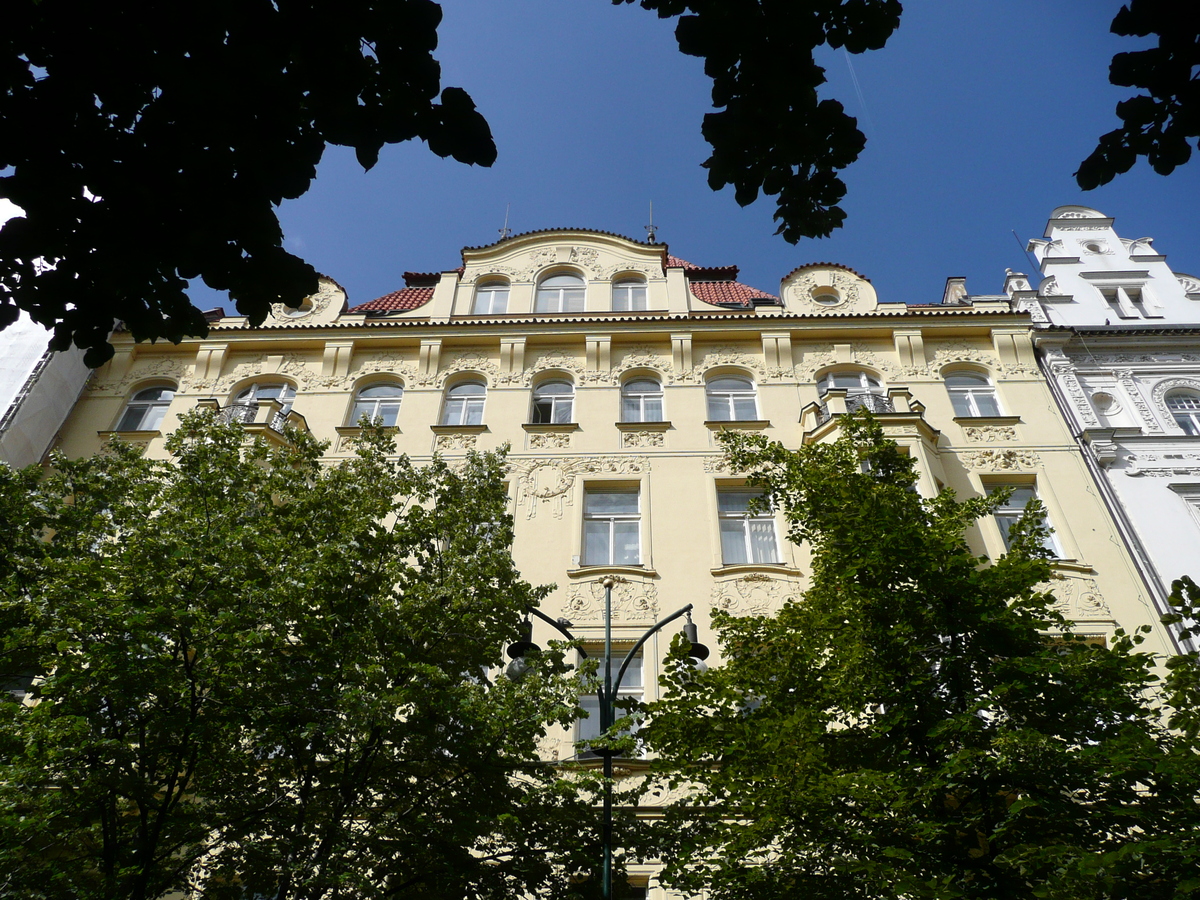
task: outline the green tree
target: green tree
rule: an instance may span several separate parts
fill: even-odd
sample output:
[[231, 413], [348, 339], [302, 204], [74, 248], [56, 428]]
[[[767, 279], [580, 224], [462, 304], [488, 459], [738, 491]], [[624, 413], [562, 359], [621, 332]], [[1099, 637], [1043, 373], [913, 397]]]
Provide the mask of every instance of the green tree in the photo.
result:
[[[751, 479], [788, 518], [791, 539], [812, 547], [810, 586], [775, 617], [714, 616], [725, 662], [699, 675], [680, 658], [643, 734], [658, 755], [663, 778], [692, 787], [691, 799], [670, 809], [653, 849], [664, 856], [666, 881], [684, 891], [708, 890], [716, 900], [781, 900], [798, 896], [884, 898], [1180, 897], [1200, 888], [1194, 867], [1200, 831], [1196, 802], [1195, 711], [1190, 706], [1191, 738], [1167, 730], [1151, 700], [1156, 684], [1152, 659], [1134, 649], [1142, 636], [1119, 632], [1108, 648], [1074, 635], [1042, 587], [1052, 576], [1042, 548], [1041, 509], [1031, 508], [1013, 532], [1012, 551], [992, 563], [971, 553], [963, 532], [996, 507], [996, 497], [958, 501], [950, 490], [928, 500], [915, 492], [914, 461], [884, 437], [877, 423], [847, 417], [839, 440], [790, 451], [755, 436], [730, 436], [725, 443], [733, 468], [757, 473]], [[1195, 701], [1195, 656], [1174, 661], [1175, 694]]]
[[5, 5], [0, 40], [0, 174], [0, 192], [27, 212], [0, 229], [0, 328], [16, 320], [19, 308], [55, 332], [55, 347], [84, 346], [88, 365], [98, 366], [113, 354], [106, 337], [118, 319], [140, 340], [205, 335], [205, 319], [186, 297], [186, 279], [201, 278], [213, 289], [229, 291], [240, 312], [259, 324], [275, 301], [295, 306], [318, 288], [315, 269], [285, 250], [274, 207], [307, 191], [327, 143], [354, 147], [363, 167], [373, 166], [383, 145], [420, 137], [436, 154], [489, 166], [497, 154], [488, 126], [462, 88], [441, 88], [440, 68], [433, 56], [442, 9], [431, 0], [210, 0], [202, 3], [135, 0], [98, 4], [73, 0], [13, 0]]
[[397, 457], [386, 434], [368, 429], [353, 460], [331, 467], [320, 463], [321, 445], [296, 432], [282, 445], [245, 444], [241, 430], [195, 413], [168, 441], [170, 461], [148, 460], [118, 443], [105, 455], [78, 461], [57, 458], [49, 475], [0, 467], [0, 518], [11, 545], [1, 568], [2, 672], [25, 673], [37, 702], [0, 702], [0, 897], [149, 900], [189, 887], [202, 897], [334, 898], [433, 897], [501, 898], [553, 894], [594, 860], [577, 835], [591, 832], [592, 811], [538, 752], [547, 728], [574, 719], [576, 680], [551, 650], [534, 659], [540, 678], [489, 681], [505, 643], [519, 637], [524, 613], [545, 594], [521, 580], [511, 561], [511, 525], [499, 455], [470, 455], [460, 467], [437, 461], [421, 469]]

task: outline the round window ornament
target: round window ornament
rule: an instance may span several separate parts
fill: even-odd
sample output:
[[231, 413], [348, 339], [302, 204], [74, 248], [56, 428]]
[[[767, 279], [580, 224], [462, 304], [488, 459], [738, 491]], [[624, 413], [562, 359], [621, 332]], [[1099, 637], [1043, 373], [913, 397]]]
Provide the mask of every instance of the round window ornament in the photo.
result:
[[1086, 251], [1090, 253], [1103, 253], [1105, 250], [1105, 246], [1100, 242], [1092, 240], [1084, 242], [1083, 246]]
[[1096, 410], [1103, 415], [1108, 416], [1120, 411], [1120, 405], [1114, 395], [1106, 391], [1097, 391], [1091, 395], [1091, 400]]
[[818, 306], [831, 307], [839, 305], [843, 302], [843, 298], [838, 290], [832, 286], [816, 286], [809, 292], [812, 299]]
[[284, 317], [293, 319], [303, 317], [311, 313], [314, 309], [315, 305], [309, 296], [303, 299], [298, 307], [292, 307], [285, 304], [279, 304], [279, 309]]

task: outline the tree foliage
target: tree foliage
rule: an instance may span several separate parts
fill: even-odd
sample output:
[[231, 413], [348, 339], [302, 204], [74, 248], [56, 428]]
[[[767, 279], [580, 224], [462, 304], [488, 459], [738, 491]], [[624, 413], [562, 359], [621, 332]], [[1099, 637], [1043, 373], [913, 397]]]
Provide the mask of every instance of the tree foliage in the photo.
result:
[[777, 197], [778, 233], [793, 244], [803, 237], [826, 237], [842, 224], [845, 214], [838, 205], [847, 189], [836, 173], [856, 160], [866, 139], [838, 100], [818, 98], [818, 88], [826, 81], [824, 68], [815, 63], [814, 48], [824, 44], [856, 53], [882, 48], [899, 23], [902, 7], [899, 0], [777, 0], [612, 0], [616, 4], [636, 2], [663, 17], [681, 16], [675, 33], [682, 52], [705, 59], [705, 73], [713, 80], [712, 99], [717, 111], [705, 115], [702, 130], [713, 151], [706, 163], [709, 184], [715, 191], [732, 184], [738, 204], [749, 205], [762, 193]]
[[5, 4], [0, 43], [0, 192], [27, 213], [0, 229], [0, 328], [14, 322], [20, 309], [55, 331], [54, 347], [84, 346], [88, 365], [97, 366], [113, 354], [106, 337], [118, 319], [140, 340], [205, 335], [205, 320], [185, 296], [186, 279], [201, 278], [213, 289], [229, 291], [239, 311], [257, 325], [276, 301], [294, 306], [318, 288], [315, 269], [285, 250], [274, 207], [307, 191], [327, 143], [354, 147], [361, 165], [370, 169], [384, 144], [422, 138], [436, 154], [489, 166], [497, 154], [489, 129], [462, 88], [440, 88], [440, 68], [433, 56], [442, 9], [431, 0], [211, 0], [203, 3], [136, 0], [99, 4], [70, 0], [15, 0]]
[[[790, 538], [812, 547], [811, 577], [805, 594], [772, 617], [714, 616], [725, 662], [698, 676], [680, 659], [643, 735], [661, 758], [657, 767], [674, 786], [690, 785], [691, 798], [670, 808], [654, 849], [666, 861], [665, 881], [684, 892], [707, 890], [716, 900], [783, 900], [787, 898], [899, 898], [1182, 897], [1200, 891], [1195, 871], [1199, 833], [1195, 654], [1174, 659], [1166, 690], [1182, 716], [1168, 730], [1150, 699], [1157, 686], [1152, 659], [1134, 649], [1142, 635], [1119, 632], [1107, 648], [1076, 634], [1053, 607], [1039, 508], [1027, 510], [1007, 555], [991, 563], [971, 553], [963, 532], [996, 508], [996, 497], [960, 501], [949, 491], [927, 500], [914, 491], [913, 462], [870, 421], [847, 418], [839, 441], [790, 451], [756, 436], [733, 436], [725, 441], [733, 469], [749, 472], [790, 522]], [[1197, 594], [1179, 600], [1181, 616], [1194, 616]]]
[[485, 676], [543, 592], [522, 581], [510, 560], [511, 530], [499, 456], [472, 455], [457, 469], [439, 461], [420, 469], [394, 454], [387, 435], [369, 430], [353, 460], [329, 468], [319, 461], [322, 446], [295, 432], [286, 446], [244, 445], [241, 430], [195, 414], [168, 441], [170, 461], [150, 461], [118, 443], [105, 455], [78, 461], [56, 458], [51, 474], [0, 468], [0, 518], [11, 545], [0, 570], [3, 672], [38, 673], [32, 702], [0, 702], [0, 898], [157, 898], [190, 887], [199, 898], [467, 897], [485, 900], [560, 892], [572, 872], [591, 869], [594, 848], [577, 838], [594, 820], [572, 785], [540, 761], [539, 742], [548, 728], [574, 719], [576, 682], [550, 650], [532, 661], [541, 675], [519, 683]]
[[1087, 191], [1112, 180], [1116, 175], [1128, 171], [1140, 157], [1145, 157], [1155, 172], [1165, 176], [1191, 158], [1192, 143], [1200, 139], [1200, 7], [1166, 0], [1130, 0], [1114, 17], [1110, 30], [1116, 35], [1158, 38], [1156, 47], [1114, 55], [1110, 68], [1110, 80], [1113, 85], [1136, 88], [1146, 91], [1119, 103], [1115, 109], [1123, 125], [1101, 137], [1097, 147], [1076, 172], [1077, 183]]

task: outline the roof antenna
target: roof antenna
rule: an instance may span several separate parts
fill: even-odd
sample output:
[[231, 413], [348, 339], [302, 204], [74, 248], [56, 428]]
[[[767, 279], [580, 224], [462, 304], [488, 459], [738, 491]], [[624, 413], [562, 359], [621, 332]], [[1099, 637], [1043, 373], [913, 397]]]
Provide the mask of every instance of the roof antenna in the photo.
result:
[[652, 244], [656, 243], [656, 227], [653, 223], [653, 204], [650, 200], [650, 224], [646, 225], [645, 228], [648, 233], [648, 243]]
[[508, 225], [509, 217], [509, 211], [512, 204], [506, 204], [506, 210], [504, 223], [503, 227], [499, 230], [500, 240], [508, 239], [512, 232]]

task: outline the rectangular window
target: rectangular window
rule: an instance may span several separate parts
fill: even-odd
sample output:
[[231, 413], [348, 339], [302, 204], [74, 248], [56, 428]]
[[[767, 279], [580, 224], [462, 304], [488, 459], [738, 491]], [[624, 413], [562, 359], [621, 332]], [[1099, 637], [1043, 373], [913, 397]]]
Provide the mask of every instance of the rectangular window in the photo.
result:
[[628, 488], [607, 490], [597, 487], [588, 487], [584, 500], [584, 520], [583, 565], [640, 565], [640, 499], [638, 490]]
[[749, 507], [752, 500], [761, 496], [760, 492], [749, 490], [719, 489], [718, 494], [718, 511], [723, 563], [729, 565], [757, 563], [772, 564], [780, 562], [773, 515], [765, 510], [751, 512]]
[[[628, 713], [627, 703], [631, 700], [641, 702], [644, 696], [643, 659], [640, 653], [632, 659], [616, 692], [618, 707], [615, 712], [615, 718], [621, 718]], [[587, 718], [578, 720], [577, 740], [583, 742], [599, 737], [601, 733], [599, 699], [593, 686], [591, 691], [580, 695], [579, 705], [588, 714]], [[604, 675], [603, 646], [593, 648], [589, 645], [588, 650], [590, 656], [599, 660], [597, 683], [602, 686]], [[628, 649], [613, 649], [612, 674], [614, 679]], [[584, 758], [595, 755], [583, 750], [580, 754]]]
[[[1013, 487], [1012, 493], [1002, 506], [995, 511], [994, 518], [1000, 530], [1006, 551], [1010, 550], [1012, 542], [1010, 533], [1021, 517], [1028, 503], [1037, 498], [1036, 488], [1031, 484], [1005, 485], [995, 484], [986, 487], [989, 496], [1004, 487]], [[1051, 537], [1047, 536], [1042, 544], [1054, 557], [1060, 555]], [[1049, 526], [1049, 520], [1043, 516], [1043, 524]]]

